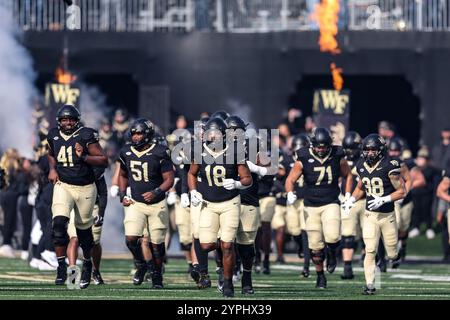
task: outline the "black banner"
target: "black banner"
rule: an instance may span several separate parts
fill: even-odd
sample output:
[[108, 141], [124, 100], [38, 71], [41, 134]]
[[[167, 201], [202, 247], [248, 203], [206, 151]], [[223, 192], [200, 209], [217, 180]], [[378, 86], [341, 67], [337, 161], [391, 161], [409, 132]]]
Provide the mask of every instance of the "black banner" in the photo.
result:
[[319, 89], [314, 92], [313, 108], [314, 120], [317, 126], [329, 128], [333, 134], [334, 142], [340, 145], [349, 126], [350, 104], [350, 90], [341, 90], [341, 91], [326, 89]]
[[45, 97], [46, 115], [48, 120], [50, 124], [50, 128], [56, 125], [55, 116], [56, 118], [56, 111], [62, 106], [66, 104], [70, 104], [74, 105], [79, 108], [80, 95], [81, 93], [80, 89], [77, 85], [71, 84], [47, 83], [45, 91]]

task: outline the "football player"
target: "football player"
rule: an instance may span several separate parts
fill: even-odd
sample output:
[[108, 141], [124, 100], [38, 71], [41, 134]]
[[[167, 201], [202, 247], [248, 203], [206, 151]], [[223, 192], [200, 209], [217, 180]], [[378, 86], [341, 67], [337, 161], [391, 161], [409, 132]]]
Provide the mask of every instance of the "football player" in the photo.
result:
[[375, 259], [380, 238], [382, 237], [388, 258], [395, 261], [399, 258], [397, 250], [398, 238], [398, 229], [394, 209], [394, 202], [403, 198], [406, 194], [403, 180], [401, 177], [401, 164], [398, 160], [387, 155], [386, 145], [384, 139], [377, 134], [370, 134], [362, 141], [362, 149], [363, 159], [360, 159], [356, 165], [356, 169], [359, 177], [358, 183], [351, 197], [346, 200], [343, 205], [344, 214], [348, 214], [350, 209], [355, 205], [355, 203], [366, 195], [367, 199], [365, 212], [362, 224], [362, 232], [365, 245], [365, 253], [364, 268], [366, 284], [363, 290], [363, 294], [372, 296], [375, 292]]
[[[96, 177], [97, 197], [93, 212], [94, 220], [94, 224], [92, 228], [94, 243], [92, 250], [92, 256], [93, 268], [92, 277], [95, 285], [101, 285], [105, 283], [100, 272], [100, 266], [102, 254], [102, 247], [100, 241], [105, 212], [107, 204], [107, 197], [108, 193], [106, 181], [104, 177], [104, 168], [94, 167], [94, 173]], [[69, 263], [69, 265], [75, 265], [78, 254], [78, 240], [75, 228], [73, 210], [72, 211], [71, 218], [68, 227], [68, 234], [70, 239], [67, 252]]]
[[294, 192], [294, 185], [300, 177], [304, 176], [305, 191], [304, 196], [304, 209], [306, 229], [308, 234], [309, 247], [311, 251], [311, 258], [316, 267], [317, 276], [316, 287], [323, 289], [328, 285], [323, 269], [323, 265], [325, 258], [325, 246], [327, 246], [327, 271], [332, 274], [336, 267], [336, 251], [339, 245], [340, 235], [340, 204], [339, 197], [340, 191], [338, 177], [343, 177], [347, 179], [345, 192], [350, 192], [352, 180], [351, 172], [341, 147], [332, 145], [332, 139], [329, 130], [325, 128], [316, 128], [310, 137], [311, 143], [311, 148], [302, 148], [297, 151], [297, 160], [294, 165], [286, 180], [286, 188], [289, 206], [294, 204], [297, 198]]
[[74, 105], [65, 105], [58, 110], [57, 115], [58, 128], [50, 129], [47, 139], [49, 147], [48, 157], [50, 169], [48, 177], [49, 181], [55, 184], [53, 193], [52, 208], [53, 220], [52, 224], [53, 230], [53, 241], [59, 265], [55, 282], [58, 286], [64, 284], [67, 278], [67, 267], [65, 261], [67, 246], [69, 240], [67, 229], [70, 218], [70, 212], [74, 209], [75, 229], [84, 258], [80, 282], [80, 288], [84, 289], [88, 287], [90, 283], [92, 271], [91, 251], [93, 246], [92, 226], [94, 222], [94, 218], [92, 214], [97, 196], [97, 189], [95, 185], [95, 176], [93, 167], [104, 167], [108, 166], [108, 161], [98, 141], [98, 133], [94, 130], [80, 125], [81, 114]]
[[[308, 246], [308, 242], [307, 233], [305, 228], [304, 205], [304, 178], [302, 175], [294, 185], [294, 191], [298, 199], [293, 204], [287, 205], [286, 224], [286, 228], [288, 233], [293, 236], [294, 240], [298, 246], [298, 256], [304, 258], [304, 263], [302, 273], [302, 277], [309, 277], [310, 273], [309, 269], [310, 261], [310, 254]], [[293, 153], [289, 158], [289, 163], [287, 166], [287, 176], [294, 165], [297, 158], [297, 151], [303, 148], [309, 148], [310, 144], [309, 137], [305, 134], [299, 134], [293, 137], [291, 149], [292, 149]]]
[[[137, 285], [141, 284], [147, 271], [148, 261], [144, 261], [140, 240], [144, 234], [143, 230], [147, 226], [151, 245], [153, 265], [152, 282], [152, 287], [156, 289], [163, 288], [162, 264], [165, 256], [165, 238], [168, 226], [168, 212], [165, 197], [167, 191], [172, 187], [174, 180], [174, 171], [167, 147], [161, 144], [152, 142], [154, 131], [154, 126], [149, 120], [141, 118], [134, 121], [130, 128], [131, 144], [126, 146], [121, 150], [119, 158], [121, 162], [119, 181], [119, 188], [120, 200], [126, 208], [124, 221], [126, 244], [133, 256], [135, 265], [137, 270], [132, 282]], [[126, 196], [126, 186], [130, 186], [132, 199]]]
[[275, 241], [277, 249], [277, 257], [276, 262], [283, 265], [285, 262], [283, 254], [286, 225], [286, 215], [287, 211], [286, 206], [286, 196], [285, 187], [286, 171], [289, 164], [288, 155], [284, 152], [282, 150], [285, 144], [286, 140], [283, 136], [279, 136], [273, 138], [279, 149], [279, 169], [274, 182], [273, 190], [275, 194], [276, 201], [275, 210], [271, 223], [271, 227], [275, 232]]
[[[203, 289], [211, 287], [211, 281], [208, 272], [208, 252], [202, 250], [201, 247], [199, 237], [199, 227], [201, 206], [197, 205], [195, 206], [191, 204], [190, 208], [191, 220], [191, 227], [193, 240], [193, 244], [191, 250], [191, 255], [193, 263], [193, 269], [191, 273], [191, 277], [197, 285], [198, 289]], [[210, 119], [209, 117], [202, 117], [196, 124], [194, 132], [194, 138], [191, 144], [191, 164], [195, 158], [196, 146], [200, 144], [200, 154], [203, 147], [205, 126]], [[199, 195], [200, 199], [201, 195]]]
[[[260, 216], [261, 225], [258, 230], [255, 242], [256, 253], [255, 266], [255, 272], [259, 273], [261, 269], [260, 267], [261, 257], [261, 250], [264, 254], [263, 267], [263, 274], [270, 274], [270, 263], [269, 259], [270, 257], [272, 236], [271, 233], [271, 222], [275, 213], [276, 199], [274, 189], [275, 176], [269, 175], [258, 177], [258, 193], [260, 208]], [[267, 155], [269, 157], [271, 150], [270, 151], [271, 140], [263, 142], [268, 144]], [[267, 156], [260, 153], [259, 156]]]
[[[178, 231], [181, 250], [185, 253], [185, 257], [189, 267], [188, 270], [189, 275], [193, 270], [192, 259], [191, 255], [192, 239], [191, 223], [189, 192], [187, 181], [187, 174], [189, 170], [190, 161], [181, 149], [176, 159], [180, 161], [180, 163], [175, 165], [175, 185], [172, 189], [167, 199], [169, 205], [169, 199], [173, 196], [174, 200], [170, 201], [174, 203], [175, 207], [175, 221]], [[191, 134], [186, 129], [182, 139], [191, 142]]]
[[[199, 238], [202, 251], [210, 251], [216, 249], [219, 228], [221, 232], [220, 243], [223, 254], [223, 264], [224, 276], [223, 297], [234, 297], [234, 289], [232, 281], [233, 268], [235, 261], [233, 243], [239, 226], [240, 204], [241, 204], [239, 190], [252, 184], [252, 178], [245, 161], [245, 155], [241, 160], [234, 151], [234, 147], [225, 142], [226, 124], [221, 118], [212, 118], [205, 124], [205, 141], [200, 161], [195, 160], [191, 165], [188, 175], [188, 181], [192, 206], [201, 206], [199, 225]], [[197, 256], [200, 265], [207, 264], [207, 261], [200, 261], [201, 257]]]
[[[437, 196], [441, 199], [445, 201], [450, 203], [450, 196], [449, 192], [450, 186], [450, 166], [448, 166], [448, 167], [443, 173], [443, 178], [439, 184], [437, 190]], [[447, 224], [449, 235], [450, 233], [450, 209], [448, 209], [447, 212]], [[438, 221], [443, 219], [442, 215], [441, 217], [437, 217]]]
[[[424, 186], [426, 183], [425, 179], [421, 171], [412, 158], [406, 159], [403, 158], [405, 143], [401, 138], [395, 137], [390, 140], [388, 147], [389, 156], [398, 160], [401, 165], [401, 176], [405, 183], [406, 196], [395, 203], [395, 209], [397, 222], [399, 233], [400, 248], [399, 255], [402, 261], [404, 261], [406, 254], [407, 241], [413, 207], [412, 195], [410, 191], [415, 188]], [[398, 267], [398, 264], [394, 264], [394, 268]], [[384, 256], [379, 258], [384, 260]]]
[[[365, 210], [365, 197], [361, 197], [355, 204], [347, 214], [341, 214], [341, 223], [342, 245], [343, 246], [342, 253], [344, 264], [344, 271], [340, 278], [344, 280], [354, 278], [352, 263], [353, 256], [356, 245], [356, 237], [361, 226], [360, 222], [363, 217]], [[343, 149], [352, 174], [352, 187], [351, 192], [353, 192], [359, 180], [359, 177], [356, 171], [356, 165], [361, 157], [361, 150], [362, 138], [357, 132], [349, 131], [345, 136], [343, 142]], [[345, 178], [343, 180], [342, 185], [342, 189], [344, 189], [346, 184]], [[345, 196], [344, 201], [351, 196], [348, 192]]]
[[[251, 275], [252, 271], [255, 254], [255, 240], [260, 221], [258, 187], [258, 176], [263, 176], [268, 174], [268, 168], [256, 165], [257, 159], [248, 159], [246, 162], [251, 173], [253, 184], [248, 188], [240, 190], [241, 202], [241, 207], [239, 225], [236, 237], [236, 244], [237, 252], [241, 258], [243, 267], [243, 274], [241, 280], [242, 287], [241, 292], [246, 295], [254, 294]], [[237, 116], [230, 116], [226, 121], [228, 129], [235, 130], [236, 140], [237, 143], [244, 140], [242, 137], [245, 133], [247, 125], [243, 119]], [[250, 153], [247, 148], [251, 147], [246, 142], [247, 159]]]

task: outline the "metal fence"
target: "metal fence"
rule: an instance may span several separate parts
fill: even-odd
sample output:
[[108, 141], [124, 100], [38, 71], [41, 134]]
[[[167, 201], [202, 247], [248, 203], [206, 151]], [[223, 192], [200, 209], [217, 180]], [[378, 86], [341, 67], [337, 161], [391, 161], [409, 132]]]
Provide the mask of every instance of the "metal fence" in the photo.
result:
[[[312, 18], [318, 0], [73, 0], [73, 6], [68, 7], [63, 0], [0, 0], [0, 6], [6, 7], [4, 14], [11, 14], [15, 23], [24, 30], [53, 31], [70, 29], [84, 31], [139, 31], [143, 32], [160, 31], [177, 31], [186, 32], [197, 30], [219, 32], [261, 32], [295, 30], [313, 30], [319, 28]], [[450, 30], [450, 0], [340, 0], [339, 28], [354, 30], [422, 30], [426, 31], [443, 30]]]

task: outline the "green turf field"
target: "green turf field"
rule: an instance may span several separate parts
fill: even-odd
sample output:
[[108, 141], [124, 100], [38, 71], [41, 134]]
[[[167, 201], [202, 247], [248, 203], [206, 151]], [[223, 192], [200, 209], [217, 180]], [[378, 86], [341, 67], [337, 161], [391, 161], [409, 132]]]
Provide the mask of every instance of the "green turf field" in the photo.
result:
[[[91, 285], [87, 290], [68, 290], [65, 286], [59, 287], [53, 285], [54, 273], [34, 271], [25, 262], [18, 259], [0, 259], [0, 299], [129, 299], [133, 300], [142, 299], [222, 299], [215, 287], [217, 276], [212, 272], [213, 287], [205, 290], [198, 290], [187, 276], [185, 263], [180, 259], [170, 259], [164, 276], [165, 290], [151, 290], [146, 282], [140, 286], [134, 286], [131, 282], [131, 260], [103, 260], [103, 276], [107, 284], [102, 286]], [[320, 290], [315, 288], [315, 277], [305, 278], [298, 277], [300, 269], [296, 263], [288, 263], [284, 265], [273, 264], [271, 275], [254, 275], [254, 283], [256, 294], [251, 297], [245, 297], [240, 294], [240, 284], [236, 284], [236, 295], [235, 300], [246, 299], [376, 299], [450, 299], [450, 265], [440, 264], [420, 264], [404, 265], [398, 270], [391, 270], [381, 275], [381, 289], [377, 291], [377, 296], [366, 297], [360, 294], [363, 284], [363, 274], [359, 263], [355, 265], [356, 277], [353, 281], [344, 281], [340, 279], [341, 268], [337, 269], [334, 274], [328, 276], [328, 289]], [[214, 270], [214, 261], [210, 260], [210, 269]]]

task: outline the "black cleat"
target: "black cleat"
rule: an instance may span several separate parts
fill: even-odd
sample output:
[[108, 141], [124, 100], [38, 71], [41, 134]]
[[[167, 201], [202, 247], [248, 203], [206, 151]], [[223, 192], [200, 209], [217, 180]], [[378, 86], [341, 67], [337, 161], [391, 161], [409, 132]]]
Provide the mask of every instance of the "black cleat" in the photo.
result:
[[211, 287], [211, 282], [210, 278], [208, 274], [202, 274], [201, 273], [200, 278], [197, 284], [198, 289], [203, 289]]
[[159, 272], [153, 272], [151, 277], [152, 281], [152, 288], [155, 289], [162, 289], [163, 287], [163, 278], [161, 273]]
[[90, 260], [85, 260], [84, 259], [81, 273], [80, 286], [81, 289], [86, 289], [89, 285], [91, 280], [92, 270], [92, 261]]
[[344, 272], [341, 276], [341, 279], [345, 280], [349, 280], [354, 279], [354, 275], [353, 273], [352, 266], [350, 265], [344, 265]]
[[325, 289], [327, 286], [327, 280], [324, 274], [320, 274], [322, 275], [317, 275], [316, 286], [316, 288], [323, 289]]
[[222, 293], [225, 298], [230, 298], [234, 297], [234, 287], [232, 283], [232, 281], [226, 281], [225, 283], [224, 281], [223, 293]]
[[64, 285], [67, 279], [67, 265], [65, 264], [63, 265], [59, 265], [57, 269], [57, 275], [55, 281], [55, 285]]
[[397, 269], [399, 268], [402, 257], [401, 257], [399, 253], [396, 258], [392, 260], [391, 261], [391, 265], [392, 269]]
[[198, 265], [194, 265], [190, 273], [191, 278], [193, 279], [196, 284], [198, 284], [200, 279], [200, 273], [198, 269]]
[[216, 270], [217, 275], [218, 273], [218, 277], [217, 288], [220, 293], [223, 293], [224, 279], [223, 268], [219, 267]]
[[279, 256], [281, 257], [277, 257], [276, 262], [278, 264], [284, 265], [286, 263], [285, 260], [283, 256]]
[[268, 260], [264, 260], [266, 261], [263, 261], [263, 271], [262, 269], [263, 274], [269, 275], [271, 273], [270, 268], [270, 262]]
[[327, 259], [326, 263], [327, 271], [331, 274], [334, 272], [337, 265], [337, 263], [336, 254], [334, 250], [328, 250], [327, 253]]
[[147, 270], [147, 265], [144, 263], [137, 264], [136, 262], [136, 271], [133, 277], [133, 284], [136, 285], [141, 285], [144, 280]]
[[386, 260], [383, 258], [378, 261], [377, 265], [379, 268], [381, 272], [386, 273], [387, 271], [387, 267]]
[[144, 280], [147, 282], [152, 282], [152, 276], [154, 271], [154, 267], [153, 262], [151, 259], [150, 261], [146, 263], [147, 267], [145, 276]]
[[97, 285], [102, 285], [104, 284], [104, 280], [102, 278], [101, 273], [97, 270], [93, 270], [92, 275], [93, 281], [94, 279], [94, 284]]
[[253, 295], [255, 293], [253, 287], [250, 285], [246, 286], [243, 286], [242, 289], [241, 293], [245, 295]]
[[373, 286], [374, 285], [366, 285], [365, 287], [364, 285], [363, 291], [363, 295], [374, 295], [376, 290]]
[[303, 270], [301, 274], [304, 278], [308, 278], [310, 275], [310, 273], [309, 268], [303, 268]]

